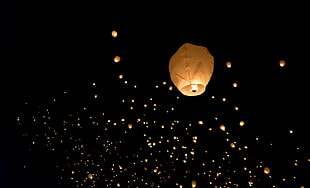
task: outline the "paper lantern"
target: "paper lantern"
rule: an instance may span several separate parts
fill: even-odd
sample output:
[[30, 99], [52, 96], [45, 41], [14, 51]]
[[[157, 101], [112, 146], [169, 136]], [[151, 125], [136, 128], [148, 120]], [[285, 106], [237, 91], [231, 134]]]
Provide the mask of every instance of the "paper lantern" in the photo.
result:
[[195, 180], [193, 180], [192, 183], [192, 188], [195, 188], [196, 186], [197, 185]]
[[115, 64], [116, 63], [120, 62], [121, 59], [120, 56], [115, 56], [114, 59]]
[[214, 65], [214, 59], [206, 47], [194, 45], [195, 44], [186, 43], [182, 45], [170, 59], [169, 64], [169, 70], [171, 79], [174, 84], [181, 93], [187, 96], [195, 96], [200, 95], [205, 92], [206, 87], [213, 73]]
[[116, 36], [117, 38], [117, 33], [118, 35], [117, 31], [113, 30], [111, 34], [113, 35], [111, 36], [115, 38]]
[[267, 174], [271, 173], [270, 172], [270, 168], [266, 167], [264, 169], [264, 173]]
[[280, 60], [279, 63], [280, 67], [284, 67], [285, 65], [285, 60]]
[[92, 174], [88, 174], [88, 178], [91, 179], [93, 179], [93, 175]]

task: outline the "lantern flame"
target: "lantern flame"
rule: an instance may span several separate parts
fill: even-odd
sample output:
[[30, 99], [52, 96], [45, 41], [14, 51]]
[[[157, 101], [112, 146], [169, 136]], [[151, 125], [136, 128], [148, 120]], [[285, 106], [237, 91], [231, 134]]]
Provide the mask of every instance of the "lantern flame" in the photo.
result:
[[198, 90], [198, 86], [195, 84], [191, 84], [191, 88], [192, 87], [190, 91], [193, 92], [197, 92]]

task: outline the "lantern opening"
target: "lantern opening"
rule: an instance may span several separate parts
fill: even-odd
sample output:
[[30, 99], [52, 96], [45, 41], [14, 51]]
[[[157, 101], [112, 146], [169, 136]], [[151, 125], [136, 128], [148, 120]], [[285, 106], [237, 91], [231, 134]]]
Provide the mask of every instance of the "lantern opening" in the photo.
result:
[[198, 88], [199, 87], [195, 84], [191, 84], [191, 88], [192, 87], [190, 91], [193, 92], [197, 92]]
[[187, 85], [183, 86], [185, 87], [180, 88], [180, 90], [184, 95], [189, 96], [196, 96], [202, 94], [205, 90], [206, 89], [204, 85], [202, 84], [189, 84]]

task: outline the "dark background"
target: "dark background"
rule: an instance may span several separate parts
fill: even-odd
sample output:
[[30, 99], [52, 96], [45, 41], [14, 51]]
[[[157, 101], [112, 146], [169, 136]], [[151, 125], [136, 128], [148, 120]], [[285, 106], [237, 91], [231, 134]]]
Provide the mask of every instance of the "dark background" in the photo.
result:
[[[49, 171], [53, 169], [53, 159], [48, 158], [48, 154], [38, 154], [37, 158], [46, 158], [29, 171], [22, 171], [24, 148], [16, 136], [15, 121], [19, 105], [29, 98], [35, 99], [37, 103], [44, 102], [48, 97], [68, 87], [76, 88], [90, 80], [106, 79], [107, 83], [113, 67], [102, 63], [100, 59], [113, 57], [116, 47], [122, 56], [135, 60], [124, 68], [130, 71], [134, 79], [152, 82], [152, 80], [169, 79], [167, 64], [169, 58], [179, 46], [186, 42], [206, 45], [215, 58], [215, 74], [217, 79], [212, 87], [221, 81], [221, 67], [217, 67], [217, 62], [232, 61], [235, 72], [242, 87], [239, 98], [241, 102], [247, 110], [244, 114], [257, 126], [251, 131], [270, 136], [276, 141], [285, 145], [285, 139], [279, 136], [281, 131], [292, 126], [298, 130], [300, 142], [309, 143], [307, 128], [308, 124], [308, 80], [309, 44], [307, 11], [304, 5], [290, 4], [236, 4], [212, 5], [207, 3], [199, 4], [194, 3], [178, 5], [153, 3], [120, 5], [120, 3], [78, 2], [59, 2], [33, 1], [20, 3], [18, 7], [14, 1], [3, 2], [1, 14], [1, 66], [1, 104], [3, 120], [1, 124], [1, 178], [3, 183], [16, 187], [27, 184], [33, 187], [56, 187], [55, 179]], [[120, 42], [112, 45], [110, 33], [112, 29], [120, 31]], [[286, 60], [286, 66], [284, 70], [279, 71], [278, 62], [281, 58]], [[274, 151], [277, 157], [288, 155], [284, 150]], [[309, 144], [304, 147], [309, 149]]]

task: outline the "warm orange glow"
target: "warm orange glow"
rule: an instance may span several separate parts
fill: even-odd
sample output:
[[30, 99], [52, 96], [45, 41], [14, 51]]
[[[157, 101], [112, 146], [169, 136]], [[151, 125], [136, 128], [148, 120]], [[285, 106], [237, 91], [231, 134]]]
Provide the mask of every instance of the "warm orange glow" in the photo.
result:
[[93, 179], [93, 175], [92, 174], [88, 174], [88, 178], [91, 179]]
[[221, 125], [220, 128], [222, 131], [226, 131], [224, 130], [226, 129], [224, 125]]
[[227, 68], [231, 68], [232, 65], [231, 62], [226, 62], [226, 66]]
[[120, 56], [115, 56], [114, 58], [114, 62], [117, 63], [121, 60]]
[[113, 35], [111, 36], [115, 38], [116, 37], [117, 37], [118, 34], [117, 31], [113, 30], [111, 34]]
[[196, 186], [196, 181], [194, 179], [192, 182], [192, 188], [195, 188]]
[[245, 122], [244, 121], [240, 121], [239, 124], [240, 126], [244, 126]]
[[280, 60], [279, 63], [280, 67], [284, 67], [286, 63], [285, 64], [285, 60]]
[[235, 148], [235, 144], [233, 143], [232, 143], [229, 145], [233, 148]]
[[128, 125], [129, 130], [130, 129], [132, 128], [132, 124], [130, 122]]
[[267, 167], [264, 168], [264, 173], [267, 174], [271, 173], [270, 172], [270, 169]]

